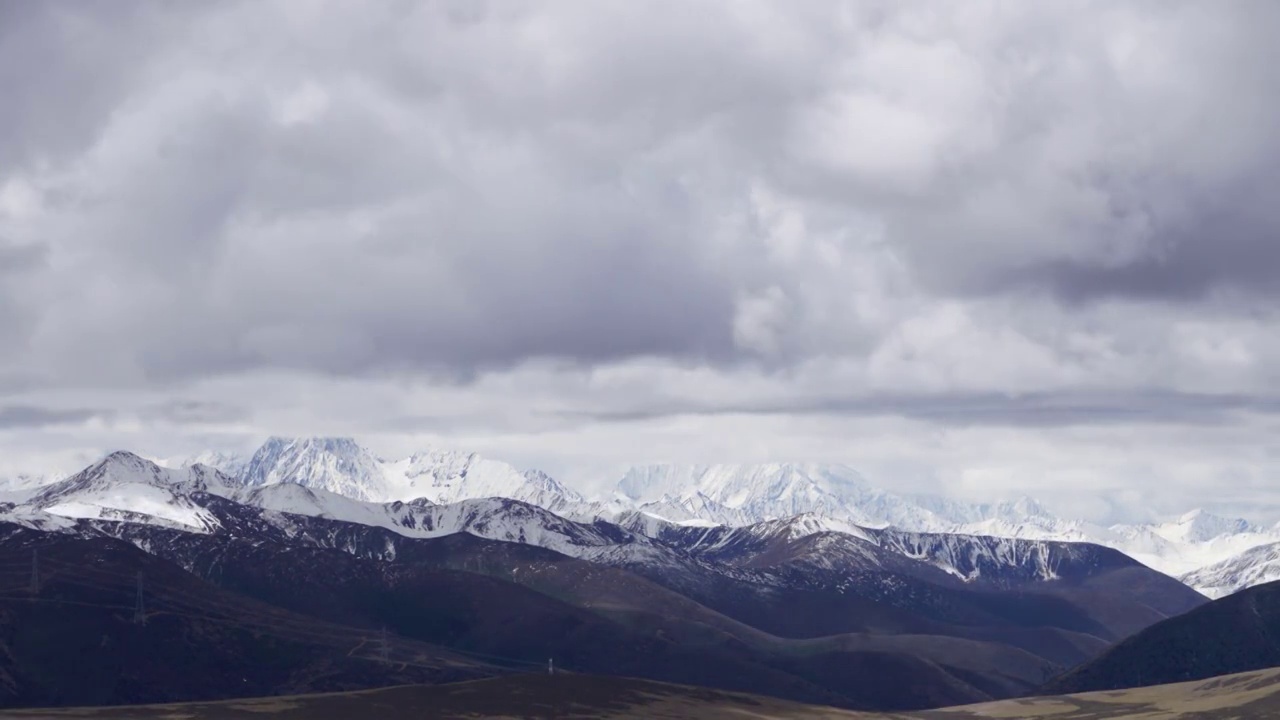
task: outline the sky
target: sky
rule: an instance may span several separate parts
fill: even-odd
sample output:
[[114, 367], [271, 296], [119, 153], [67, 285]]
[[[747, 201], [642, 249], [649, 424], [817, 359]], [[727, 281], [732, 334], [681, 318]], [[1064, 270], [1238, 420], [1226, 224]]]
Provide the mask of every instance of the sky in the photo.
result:
[[1063, 514], [1106, 520], [1208, 508], [1280, 521], [1280, 203], [1280, 43], [1280, 5], [1269, 0], [1050, 2], [651, 0], [355, 3], [323, 0], [105, 3], [0, 1], [0, 472], [68, 472], [115, 448], [166, 458], [207, 449], [248, 450], [269, 435], [352, 435], [385, 456], [441, 445], [543, 469], [585, 490], [608, 487], [628, 464], [791, 461], [846, 462], [883, 487], [986, 501], [1031, 494]]

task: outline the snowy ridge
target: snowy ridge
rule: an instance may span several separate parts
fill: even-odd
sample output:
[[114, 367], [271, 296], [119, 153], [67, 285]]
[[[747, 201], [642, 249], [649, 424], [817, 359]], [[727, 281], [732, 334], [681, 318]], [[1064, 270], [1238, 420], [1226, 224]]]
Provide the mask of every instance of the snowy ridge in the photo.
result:
[[0, 504], [0, 519], [38, 528], [72, 528], [76, 519], [127, 522], [205, 533], [218, 532], [222, 526], [215, 511], [209, 508], [210, 498], [220, 498], [265, 511], [263, 517], [274, 526], [296, 532], [299, 517], [333, 520], [386, 529], [407, 537], [430, 538], [463, 532], [493, 540], [536, 545], [574, 557], [620, 563], [674, 563], [672, 552], [646, 537], [616, 527], [575, 523], [538, 506], [505, 498], [468, 499], [440, 505], [423, 498], [385, 503], [369, 502], [292, 482], [241, 486], [233, 479], [201, 464], [169, 469], [130, 453], [117, 452], [70, 478], [45, 488], [26, 505]]
[[315, 489], [319, 489], [358, 500], [367, 501], [387, 500], [392, 491], [389, 487], [382, 468], [377, 459], [352, 440], [344, 438], [318, 438], [290, 439], [271, 437], [255, 452], [246, 465], [241, 479], [246, 486], [255, 487], [288, 482]]
[[1211, 598], [1220, 598], [1251, 586], [1280, 580], [1280, 542], [1255, 547], [1228, 559], [1199, 569], [1182, 576], [1180, 580]]
[[[1240, 519], [1223, 518], [1197, 509], [1170, 522], [1104, 527], [1093, 523], [1058, 518], [1030, 497], [999, 503], [968, 503], [935, 496], [899, 495], [870, 487], [856, 471], [839, 465], [785, 464], [781, 465], [645, 466], [632, 469], [619, 481], [616, 491], [650, 515], [683, 525], [716, 524], [742, 526], [809, 513], [865, 528], [898, 528], [909, 532], [953, 534], [1041, 541], [1093, 543], [1121, 551], [1148, 566], [1172, 576], [1187, 578], [1195, 587], [1212, 591], [1193, 571], [1225, 561], [1250, 549], [1280, 541], [1280, 528], [1262, 528]], [[1051, 575], [1053, 568], [1047, 565], [1040, 570]]]
[[872, 542], [866, 530], [841, 521], [812, 514], [807, 514], [779, 520], [771, 520], [743, 527], [723, 525], [696, 526], [672, 523], [634, 511], [619, 518], [619, 523], [624, 527], [695, 554], [714, 558], [729, 553], [737, 555], [758, 552], [780, 542], [787, 542], [825, 533], [836, 533], [864, 542]]
[[131, 520], [156, 523], [197, 532], [209, 532], [219, 527], [217, 518], [189, 498], [193, 492], [227, 493], [236, 481], [202, 464], [179, 469], [166, 469], [131, 453], [116, 452], [77, 474], [44, 488], [24, 504], [27, 511], [38, 510], [49, 515], [71, 518]]
[[657, 540], [708, 561], [781, 572], [802, 582], [821, 582], [833, 572], [840, 578], [865, 580], [878, 574], [889, 573], [901, 576], [937, 577], [940, 572], [966, 583], [983, 581], [1001, 586], [1057, 581], [1068, 567], [1073, 578], [1129, 561], [1123, 555], [1095, 545], [1031, 540], [898, 531], [890, 528], [868, 529], [814, 514], [763, 522], [744, 527], [719, 526], [703, 528], [656, 522], [636, 512], [622, 521], [630, 527], [644, 526]]
[[411, 538], [435, 538], [458, 533], [466, 533], [487, 539], [533, 545], [583, 559], [659, 563], [670, 562], [670, 553], [645, 537], [624, 532], [612, 534], [592, 525], [585, 525], [562, 518], [542, 508], [518, 501], [497, 498], [473, 499], [439, 505], [424, 499], [383, 504], [362, 502], [324, 491], [289, 483], [282, 483], [236, 493], [233, 500], [270, 511], [274, 522], [287, 529], [295, 526], [290, 516], [330, 519], [386, 529]]
[[584, 502], [582, 496], [566, 487], [546, 474], [536, 470], [522, 472], [507, 463], [487, 459], [475, 454], [443, 450], [434, 450], [414, 455], [404, 460], [384, 464], [390, 482], [403, 488], [395, 499], [411, 499], [407, 496], [424, 497], [441, 504], [486, 497], [504, 497], [538, 505], [554, 511], [569, 505]]
[[313, 438], [291, 439], [272, 437], [244, 464], [243, 483], [254, 487], [291, 483], [367, 502], [409, 501], [424, 498], [436, 504], [447, 504], [469, 499], [503, 497], [539, 505], [554, 512], [585, 503], [581, 496], [544, 473], [534, 470], [523, 472], [506, 463], [486, 459], [475, 454], [441, 450], [425, 451], [400, 460], [389, 461], [377, 457], [350, 438]]
[[907, 523], [937, 525], [942, 523], [932, 513], [897, 496], [871, 488], [860, 474], [847, 466], [808, 464], [764, 464], [693, 466], [657, 465], [636, 467], [627, 472], [617, 485], [618, 492], [644, 509], [663, 517], [662, 508], [680, 507], [698, 519], [734, 524], [751, 523], [811, 513], [832, 517], [842, 517], [857, 525], [870, 526]]
[[64, 477], [63, 475], [18, 473], [10, 476], [0, 476], [0, 497], [17, 496], [29, 497], [43, 487], [58, 481]]
[[194, 456], [188, 457], [172, 458], [156, 462], [163, 467], [180, 468], [201, 465], [215, 469], [229, 477], [238, 478], [244, 475], [249, 459], [236, 454], [214, 451], [205, 451]]
[[727, 525], [738, 526], [751, 524], [752, 516], [745, 512], [733, 509], [713, 500], [701, 493], [688, 497], [674, 497], [667, 494], [655, 501], [639, 504], [638, 511], [674, 523], [697, 526]]
[[[293, 482], [243, 485], [215, 470], [201, 465], [167, 469], [130, 453], [114, 453], [68, 479], [45, 488], [27, 506], [0, 505], [3, 518], [33, 526], [72, 529], [76, 520], [119, 522], [179, 529], [187, 532], [216, 533], [224, 530], [219, 518], [243, 517], [227, 508], [257, 508], [260, 520], [294, 538], [310, 537], [314, 521], [336, 521], [383, 529], [409, 538], [435, 538], [458, 533], [546, 548], [569, 556], [612, 565], [678, 568], [705, 562], [732, 562], [743, 568], [785, 566], [862, 574], [921, 566], [940, 568], [965, 580], [1010, 573], [1018, 579], [1054, 580], [1054, 564], [1045, 544], [1026, 541], [911, 534], [888, 530], [870, 530], [814, 512], [742, 527], [678, 525], [637, 511], [625, 512], [620, 524], [574, 522], [536, 505], [506, 498], [467, 499], [440, 505], [422, 497], [408, 502], [373, 503]], [[461, 470], [439, 474], [448, 481], [463, 475]], [[1037, 572], [1026, 572], [1024, 566], [1038, 558]], [[241, 527], [238, 520], [226, 527]]]
[[1174, 542], [1191, 543], [1205, 543], [1229, 535], [1261, 534], [1262, 529], [1242, 519], [1234, 519], [1217, 516], [1200, 509], [1196, 509], [1183, 515], [1175, 522], [1160, 526], [1156, 532], [1166, 539]]
[[654, 465], [633, 468], [617, 483], [616, 494], [632, 502], [638, 509], [675, 522], [699, 521], [730, 525], [744, 525], [807, 514], [839, 519], [849, 524], [870, 528], [894, 526], [924, 532], [949, 532], [969, 524], [985, 522], [1009, 524], [1051, 518], [1045, 509], [1031, 498], [995, 504], [966, 503], [941, 497], [901, 495], [872, 487], [858, 472], [844, 465], [784, 464], [692, 466]]
[[[143, 460], [126, 452], [111, 455], [110, 482], [86, 482], [99, 464], [55, 484], [30, 475], [17, 484], [26, 489], [6, 493], [0, 485], [0, 507], [26, 508], [26, 523], [50, 513], [64, 517], [166, 522], [175, 527], [211, 530], [211, 520], [174, 488], [195, 487], [212, 477], [208, 491], [277, 512], [345, 520], [401, 531], [423, 519], [390, 515], [381, 506], [397, 502], [414, 507], [443, 506], [487, 498], [507, 498], [531, 505], [585, 526], [598, 521], [617, 523], [638, 536], [660, 538], [679, 528], [702, 528], [707, 540], [730, 541], [728, 529], [753, 527], [763, 533], [768, 523], [787, 521], [794, 538], [833, 532], [856, 536], [867, 529], [898, 528], [906, 532], [1091, 543], [1116, 549], [1161, 572], [1181, 578], [1210, 594], [1238, 585], [1208, 571], [1235, 559], [1231, 575], [1244, 579], [1269, 577], [1263, 554], [1249, 551], [1280, 542], [1280, 527], [1263, 527], [1197, 510], [1166, 523], [1104, 526], [1056, 517], [1030, 497], [999, 503], [970, 503], [934, 496], [897, 494], [875, 488], [853, 469], [841, 465], [790, 464], [685, 466], [647, 465], [627, 471], [608, 498], [589, 500], [540, 470], [524, 470], [470, 453], [434, 449], [399, 460], [383, 460], [348, 438], [270, 438], [249, 458], [213, 452], [165, 463], [154, 471], [137, 464]], [[967, 568], [961, 558], [939, 559], [946, 567]], [[744, 542], [747, 536], [738, 534], [732, 542]], [[519, 532], [503, 535], [519, 541]], [[1251, 571], [1249, 562], [1265, 563]]]
[[1049, 581], [1059, 578], [1059, 570], [1064, 563], [1084, 563], [1096, 549], [1087, 544], [951, 534], [926, 534], [887, 529], [876, 533], [876, 539], [882, 546], [912, 558], [924, 560], [969, 582], [995, 570], [1006, 576], [1011, 569], [1017, 569], [1024, 577]]
[[1050, 517], [1031, 518], [1022, 522], [986, 521], [953, 527], [950, 531], [965, 534], [1029, 539], [1095, 543], [1118, 550], [1152, 568], [1174, 577], [1191, 577], [1194, 570], [1222, 562], [1252, 548], [1280, 541], [1280, 532], [1251, 525], [1243, 520], [1222, 518], [1197, 509], [1172, 522], [1155, 524], [1102, 526], [1078, 521], [1066, 521]]
[[416, 529], [416, 523], [411, 519], [413, 507], [430, 507], [429, 501], [419, 500], [405, 506], [405, 513], [391, 512], [386, 505], [359, 501], [334, 493], [293, 483], [279, 483], [265, 486], [240, 489], [230, 494], [230, 500], [276, 513], [300, 515], [325, 519], [331, 519], [384, 528], [405, 534]]
[[49, 514], [37, 508], [24, 505], [15, 505], [11, 503], [0, 503], [0, 522], [12, 523], [30, 529], [44, 531], [68, 531], [75, 527], [77, 519]]

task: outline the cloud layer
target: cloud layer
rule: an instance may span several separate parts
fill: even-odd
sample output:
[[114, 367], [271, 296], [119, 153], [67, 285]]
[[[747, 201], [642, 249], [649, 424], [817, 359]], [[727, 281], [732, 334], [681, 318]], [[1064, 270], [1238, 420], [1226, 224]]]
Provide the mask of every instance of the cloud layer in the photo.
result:
[[1007, 3], [837, 2], [401, 2], [364, 6], [322, 2], [142, 3], [119, 9], [72, 3], [8, 3], [0, 14], [0, 311], [0, 441], [14, 466], [59, 452], [125, 442], [176, 448], [282, 432], [353, 432], [391, 443], [464, 442], [589, 478], [629, 461], [814, 456], [875, 464], [887, 479], [963, 493], [1055, 493], [1062, 472], [1114, 496], [1174, 482], [1173, 504], [1211, 500], [1206, 483], [1258, 494], [1277, 468], [1261, 449], [1276, 413], [1280, 192], [1280, 51], [1270, 36], [1280, 8], [1260, 2]]

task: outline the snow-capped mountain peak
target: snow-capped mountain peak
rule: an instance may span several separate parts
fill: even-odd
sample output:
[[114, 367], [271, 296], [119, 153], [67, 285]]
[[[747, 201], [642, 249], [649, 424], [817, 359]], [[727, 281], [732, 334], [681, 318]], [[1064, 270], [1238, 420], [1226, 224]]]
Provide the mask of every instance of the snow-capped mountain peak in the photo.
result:
[[137, 519], [199, 531], [207, 531], [217, 526], [216, 518], [191, 501], [189, 495], [196, 492], [228, 493], [236, 481], [216, 470], [200, 464], [176, 469], [165, 468], [130, 452], [114, 452], [77, 474], [44, 488], [31, 499], [29, 505], [51, 515], [70, 518]]
[[1003, 523], [1048, 522], [1053, 518], [1035, 499], [1023, 498], [995, 505], [969, 503], [938, 496], [901, 495], [872, 487], [858, 472], [846, 466], [805, 463], [691, 466], [655, 465], [635, 467], [626, 473], [616, 486], [618, 494], [635, 504], [640, 510], [675, 522], [688, 523], [702, 521], [739, 526], [811, 513], [867, 528], [896, 527], [935, 532], [946, 532], [970, 523], [991, 522]]
[[1013, 501], [998, 503], [994, 509], [993, 516], [1002, 519], [1023, 519], [1035, 517], [1051, 517], [1051, 513], [1035, 499], [1028, 496], [1023, 496]]
[[[490, 498], [508, 498], [586, 525], [601, 519], [649, 536], [677, 535], [687, 530], [705, 543], [752, 542], [753, 533], [767, 533], [772, 542], [838, 534], [864, 541], [888, 527], [918, 533], [955, 534], [1041, 541], [1090, 542], [1112, 547], [1161, 572], [1180, 577], [1207, 592], [1218, 593], [1274, 574], [1275, 552], [1251, 549], [1280, 542], [1280, 527], [1264, 527], [1197, 509], [1169, 522], [1103, 527], [1087, 522], [1060, 519], [1031, 497], [992, 503], [972, 503], [942, 496], [902, 495], [872, 487], [855, 471], [842, 465], [792, 464], [689, 466], [655, 465], [632, 468], [619, 482], [612, 500], [590, 502], [543, 471], [524, 470], [468, 452], [432, 448], [400, 460], [383, 460], [350, 438], [269, 438], [246, 463], [234, 455], [213, 452], [160, 465], [130, 452], [115, 452], [63, 481], [0, 494], [0, 505], [12, 520], [17, 508], [34, 517], [74, 523], [78, 519], [129, 520], [208, 532], [217, 524], [195, 493], [218, 495], [275, 512], [345, 520], [392, 529], [421, 528], [428, 508]], [[236, 479], [218, 470], [244, 468]], [[430, 522], [434, 532], [453, 525]]]
[[476, 454], [445, 449], [424, 450], [401, 460], [383, 460], [350, 438], [307, 438], [291, 439], [272, 437], [256, 452], [246, 467], [243, 479], [246, 486], [255, 487], [281, 483], [292, 483], [366, 502], [383, 503], [425, 498], [436, 504], [448, 504], [469, 499], [500, 497], [531, 503], [555, 512], [565, 511], [585, 502], [581, 496], [545, 473], [535, 470], [521, 471], [506, 463], [488, 459]]
[[1231, 594], [1246, 587], [1280, 580], [1280, 541], [1255, 547], [1219, 562], [1198, 569], [1179, 578], [1186, 584], [1192, 586], [1211, 598], [1216, 598]]
[[1219, 537], [1244, 533], [1258, 532], [1261, 530], [1242, 518], [1226, 518], [1212, 514], [1201, 509], [1195, 509], [1183, 515], [1174, 523], [1164, 526], [1162, 535], [1171, 540], [1187, 542], [1207, 542]]
[[284, 482], [289, 482], [313, 488], [319, 488], [358, 500], [377, 501], [384, 499], [385, 481], [384, 473], [377, 459], [351, 438], [307, 438], [289, 439], [272, 436], [255, 452], [245, 468], [242, 480], [248, 486], [261, 486]]
[[194, 456], [167, 459], [159, 464], [165, 467], [190, 467], [196, 465], [203, 465], [215, 469], [228, 476], [238, 478], [244, 475], [249, 459], [243, 455], [210, 450], [202, 452]]
[[769, 536], [793, 540], [824, 533], [838, 533], [851, 536], [870, 542], [871, 538], [863, 528], [838, 519], [814, 513], [807, 513], [776, 521], [767, 521], [747, 528], [761, 536]]
[[19, 500], [27, 498], [39, 491], [39, 489], [51, 484], [66, 476], [62, 474], [47, 474], [22, 472], [15, 474], [0, 476], [0, 498]]
[[198, 464], [176, 469], [165, 468], [147, 459], [127, 451], [116, 451], [71, 477], [48, 486], [35, 496], [34, 501], [43, 502], [87, 489], [106, 488], [122, 484], [143, 485], [165, 488], [178, 487], [192, 491], [208, 491], [211, 486], [216, 488], [229, 487], [236, 483], [233, 479], [210, 467]]
[[[745, 523], [792, 516], [809, 512], [838, 516], [854, 513], [863, 501], [876, 502], [876, 494], [857, 471], [842, 465], [825, 465], [809, 463], [688, 466], [672, 465], [650, 465], [631, 468], [616, 485], [619, 493], [644, 507], [652, 505], [654, 514], [663, 515], [663, 507], [672, 508], [684, 505], [689, 512], [698, 512], [694, 508], [735, 511]], [[874, 519], [854, 516], [854, 521], [874, 523]]]

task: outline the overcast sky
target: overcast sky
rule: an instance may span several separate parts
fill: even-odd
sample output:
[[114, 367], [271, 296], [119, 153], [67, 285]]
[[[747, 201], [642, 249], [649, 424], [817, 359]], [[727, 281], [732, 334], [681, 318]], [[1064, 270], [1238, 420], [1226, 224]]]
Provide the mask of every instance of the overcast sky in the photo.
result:
[[388, 456], [441, 444], [545, 469], [587, 489], [604, 485], [632, 462], [846, 461], [883, 486], [989, 500], [1030, 493], [1061, 512], [1102, 519], [1204, 506], [1280, 520], [1280, 69], [1280, 4], [1269, 0], [1051, 2], [607, 1], [0, 2], [0, 474], [70, 468], [116, 447], [154, 456], [251, 447], [268, 434], [352, 434]]

